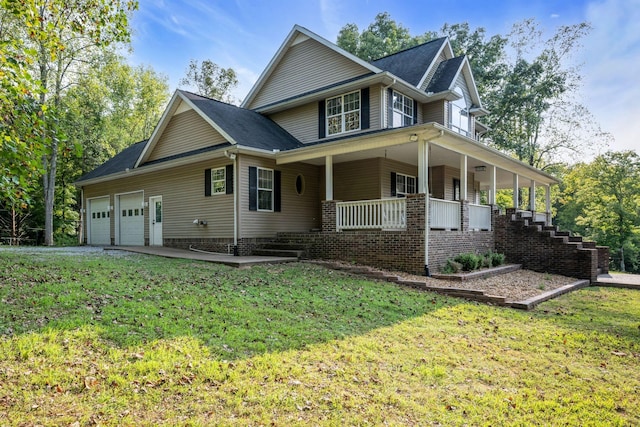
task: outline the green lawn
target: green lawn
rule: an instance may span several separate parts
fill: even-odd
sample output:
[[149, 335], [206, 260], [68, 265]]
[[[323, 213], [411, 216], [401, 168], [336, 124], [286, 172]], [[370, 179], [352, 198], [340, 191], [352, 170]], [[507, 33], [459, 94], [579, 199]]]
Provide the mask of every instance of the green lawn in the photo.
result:
[[0, 251], [0, 425], [425, 425], [640, 425], [640, 292], [608, 288], [589, 288], [540, 305], [534, 312], [524, 312], [484, 305], [361, 279], [305, 263], [238, 270], [206, 263], [141, 256], [28, 254]]

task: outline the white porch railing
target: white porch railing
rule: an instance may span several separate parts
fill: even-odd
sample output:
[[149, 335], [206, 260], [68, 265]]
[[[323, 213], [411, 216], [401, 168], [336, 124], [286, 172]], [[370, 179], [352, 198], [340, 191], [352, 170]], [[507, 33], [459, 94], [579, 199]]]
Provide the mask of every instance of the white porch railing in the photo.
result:
[[535, 215], [535, 221], [538, 222], [542, 222], [546, 223], [547, 219], [547, 214], [545, 213], [536, 212]]
[[469, 229], [474, 230], [491, 230], [491, 207], [484, 205], [469, 204]]
[[449, 201], [430, 198], [429, 208], [430, 222], [430, 228], [444, 229], [446, 230], [457, 229], [461, 229], [461, 212], [460, 203], [456, 201]]
[[336, 225], [337, 231], [359, 229], [372, 229], [401, 230], [406, 228], [406, 201], [402, 198], [395, 198], [393, 199], [371, 200], [360, 201], [340, 202], [336, 203]]

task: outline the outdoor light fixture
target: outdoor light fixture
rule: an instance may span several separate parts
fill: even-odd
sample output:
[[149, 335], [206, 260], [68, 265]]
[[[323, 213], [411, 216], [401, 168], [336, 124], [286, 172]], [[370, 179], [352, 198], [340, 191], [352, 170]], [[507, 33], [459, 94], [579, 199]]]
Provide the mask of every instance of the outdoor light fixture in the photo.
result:
[[484, 172], [486, 170], [486, 166], [482, 165], [478, 166], [474, 166], [476, 167], [474, 168], [476, 172]]

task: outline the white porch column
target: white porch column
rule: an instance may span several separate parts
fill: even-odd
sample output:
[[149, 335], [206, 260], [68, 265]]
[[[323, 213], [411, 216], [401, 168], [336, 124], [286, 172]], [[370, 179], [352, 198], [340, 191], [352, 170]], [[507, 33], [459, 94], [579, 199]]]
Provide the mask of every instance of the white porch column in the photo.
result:
[[429, 208], [429, 187], [428, 176], [429, 154], [429, 142], [425, 140], [418, 143], [418, 192], [425, 194], [424, 201], [425, 210], [424, 217], [424, 270], [425, 276], [430, 276], [429, 265], [429, 231], [430, 227]]
[[548, 183], [545, 187], [545, 209], [547, 213], [550, 213], [551, 211], [551, 201], [550, 186]]
[[516, 173], [513, 176], [513, 207], [516, 209], [520, 208], [519, 207], [519, 177]]
[[328, 200], [333, 200], [334, 196], [333, 195], [333, 155], [329, 155], [325, 157], [325, 184], [326, 182], [325, 199]]
[[489, 181], [490, 179], [489, 186], [489, 196], [488, 201], [489, 205], [495, 205], [496, 203], [496, 189], [497, 185], [496, 178], [496, 171], [497, 171], [495, 166], [490, 166], [489, 173]]
[[532, 179], [531, 183], [529, 195], [529, 207], [532, 212], [536, 212], [536, 183]]
[[460, 200], [467, 200], [468, 194], [468, 190], [467, 167], [468, 159], [467, 155], [461, 155], [460, 158]]

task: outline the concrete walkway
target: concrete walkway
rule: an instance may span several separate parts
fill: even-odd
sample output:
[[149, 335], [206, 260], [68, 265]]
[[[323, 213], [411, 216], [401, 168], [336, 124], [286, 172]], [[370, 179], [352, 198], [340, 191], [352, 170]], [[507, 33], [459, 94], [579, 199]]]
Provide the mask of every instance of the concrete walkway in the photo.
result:
[[271, 264], [295, 262], [299, 259], [292, 257], [254, 256], [236, 256], [224, 254], [199, 252], [195, 251], [167, 247], [149, 246], [110, 246], [103, 249], [108, 250], [119, 250], [138, 253], [153, 255], [170, 258], [177, 258], [198, 260], [222, 264], [238, 268], [247, 267], [262, 264]]
[[596, 286], [600, 286], [617, 287], [640, 290], [640, 275], [633, 274], [617, 273], [611, 273], [607, 274], [599, 275], [597, 281], [594, 285]]

